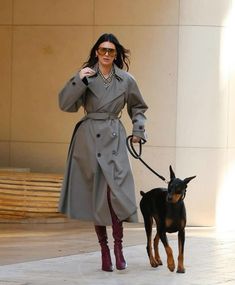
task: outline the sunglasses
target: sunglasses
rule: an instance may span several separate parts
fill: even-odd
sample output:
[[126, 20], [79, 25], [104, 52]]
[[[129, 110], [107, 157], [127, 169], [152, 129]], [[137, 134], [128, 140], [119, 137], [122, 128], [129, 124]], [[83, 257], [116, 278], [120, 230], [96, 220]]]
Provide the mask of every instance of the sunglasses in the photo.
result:
[[107, 53], [108, 53], [108, 55], [112, 57], [116, 56], [116, 49], [101, 47], [99, 47], [97, 51], [98, 51], [98, 54], [103, 56], [104, 55]]

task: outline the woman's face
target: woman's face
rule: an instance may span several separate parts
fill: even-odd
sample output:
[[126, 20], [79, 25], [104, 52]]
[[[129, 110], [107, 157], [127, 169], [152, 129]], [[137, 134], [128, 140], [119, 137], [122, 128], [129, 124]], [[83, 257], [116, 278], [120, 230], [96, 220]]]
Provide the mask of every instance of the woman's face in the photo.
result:
[[106, 42], [101, 43], [96, 51], [96, 55], [98, 58], [98, 63], [106, 67], [112, 66], [113, 62], [116, 57], [116, 48], [114, 44], [110, 42], [106, 41]]

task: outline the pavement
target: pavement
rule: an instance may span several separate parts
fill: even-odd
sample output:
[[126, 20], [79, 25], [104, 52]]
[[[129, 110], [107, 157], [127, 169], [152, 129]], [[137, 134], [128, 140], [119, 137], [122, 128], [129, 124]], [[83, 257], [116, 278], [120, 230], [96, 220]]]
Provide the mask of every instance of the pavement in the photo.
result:
[[[93, 251], [86, 250], [86, 252], [81, 251], [77, 254], [72, 254], [56, 257], [39, 259], [34, 261], [14, 262], [14, 255], [8, 264], [0, 266], [0, 285], [88, 285], [174, 285], [235, 285], [235, 232], [231, 232], [217, 233], [215, 229], [211, 228], [186, 228], [185, 261], [186, 272], [183, 274], [169, 271], [166, 265], [166, 256], [163, 246], [160, 244], [160, 254], [162, 258], [163, 265], [156, 268], [151, 267], [147, 258], [143, 227], [140, 228], [132, 228], [126, 229], [126, 235], [131, 237], [124, 248], [124, 252], [128, 265], [126, 270], [119, 271], [115, 269], [114, 272], [103, 272], [100, 268], [100, 253], [97, 249]], [[177, 263], [177, 235], [170, 235], [169, 242], [173, 249], [175, 260]], [[140, 235], [141, 232], [141, 243], [136, 242], [131, 246], [131, 240], [135, 241], [134, 237]], [[1, 250], [4, 246], [0, 234]], [[18, 246], [17, 240], [14, 236], [15, 248]], [[91, 231], [87, 231], [87, 236], [91, 235]], [[11, 255], [14, 247], [11, 243]], [[113, 250], [111, 250], [112, 256], [114, 261]], [[27, 252], [28, 258], [31, 252]], [[33, 247], [30, 249], [33, 254]], [[57, 238], [54, 234], [53, 238]]]

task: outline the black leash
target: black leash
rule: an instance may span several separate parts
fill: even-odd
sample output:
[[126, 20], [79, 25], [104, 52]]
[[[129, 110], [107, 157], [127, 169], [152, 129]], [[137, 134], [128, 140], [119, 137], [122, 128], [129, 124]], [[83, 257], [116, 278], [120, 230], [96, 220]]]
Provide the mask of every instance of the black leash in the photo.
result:
[[155, 171], [141, 158], [142, 152], [142, 141], [139, 142], [139, 154], [135, 149], [132, 140], [133, 135], [131, 135], [126, 138], [126, 142], [127, 148], [130, 153], [135, 159], [139, 159], [147, 168], [162, 180], [166, 183], [168, 183], [168, 182], [163, 176], [159, 174]]

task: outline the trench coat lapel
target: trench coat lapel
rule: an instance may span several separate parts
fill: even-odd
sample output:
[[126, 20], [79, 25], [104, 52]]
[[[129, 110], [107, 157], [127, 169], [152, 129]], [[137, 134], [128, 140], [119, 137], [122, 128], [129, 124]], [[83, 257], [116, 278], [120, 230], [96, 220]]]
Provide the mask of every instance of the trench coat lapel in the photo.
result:
[[115, 65], [114, 64], [115, 74], [115, 89], [111, 92], [107, 92], [103, 84], [100, 84], [100, 80], [99, 82], [97, 75], [98, 77], [97, 71], [98, 73], [98, 65], [97, 65], [93, 68], [96, 72], [96, 74], [91, 77], [87, 78], [89, 88], [92, 92], [97, 98], [100, 98], [100, 101], [97, 107], [97, 110], [101, 109], [102, 107], [111, 102], [120, 96], [124, 93], [126, 89], [124, 80], [123, 79], [123, 71], [120, 69]]
[[89, 77], [87, 77], [88, 85], [89, 88], [95, 96], [99, 98], [99, 97], [101, 98], [103, 94], [103, 91], [101, 87], [103, 87], [99, 84], [98, 83], [98, 67], [97, 65], [92, 68], [92, 69], [96, 71], [96, 72], [93, 76]]

